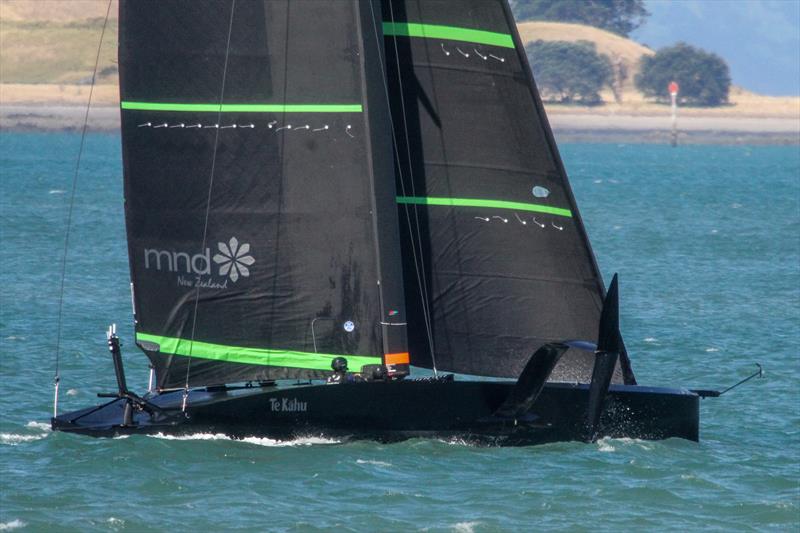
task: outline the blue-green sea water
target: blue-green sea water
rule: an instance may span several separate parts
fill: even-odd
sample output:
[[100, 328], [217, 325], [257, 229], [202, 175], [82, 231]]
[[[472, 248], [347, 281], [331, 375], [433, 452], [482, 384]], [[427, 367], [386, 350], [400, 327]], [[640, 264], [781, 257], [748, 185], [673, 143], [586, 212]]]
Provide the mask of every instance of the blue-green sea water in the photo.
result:
[[[702, 401], [702, 442], [605, 439], [595, 444], [567, 443], [512, 449], [480, 448], [457, 442], [414, 440], [392, 445], [311, 439], [282, 443], [261, 439], [233, 441], [204, 434], [188, 441], [146, 437], [103, 440], [49, 432], [61, 257], [70, 186], [79, 142], [77, 134], [2, 134], [0, 143], [0, 530], [118, 531], [175, 530], [530, 531], [548, 529], [579, 530], [799, 530], [800, 520], [800, 155], [797, 147], [595, 145], [565, 145], [561, 149], [604, 276], [620, 272], [623, 331], [640, 384], [720, 388], [743, 378], [761, 362], [766, 374], [721, 398]], [[95, 392], [114, 390], [113, 368], [103, 341], [107, 323], [118, 321], [123, 339], [131, 339], [129, 291], [123, 220], [119, 138], [115, 136], [89, 135], [78, 184], [66, 281], [61, 367], [61, 410], [97, 403]], [[126, 353], [129, 384], [141, 391], [146, 387], [146, 362], [130, 349]]]

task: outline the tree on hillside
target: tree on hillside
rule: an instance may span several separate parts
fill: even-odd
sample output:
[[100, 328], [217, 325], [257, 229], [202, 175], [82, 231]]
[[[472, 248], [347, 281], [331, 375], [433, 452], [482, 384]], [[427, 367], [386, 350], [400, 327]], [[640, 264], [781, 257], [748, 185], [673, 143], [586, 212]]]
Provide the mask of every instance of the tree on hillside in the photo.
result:
[[540, 20], [581, 23], [604, 29], [625, 36], [643, 24], [649, 14], [644, 5], [644, 0], [512, 0], [512, 10], [517, 21], [532, 20]]
[[716, 106], [727, 103], [731, 80], [728, 66], [724, 60], [716, 54], [710, 53], [681, 42], [671, 47], [662, 48], [654, 56], [642, 56], [640, 70], [635, 79], [636, 87], [646, 95], [665, 101], [669, 100], [667, 85], [674, 80], [680, 84], [680, 98], [691, 104], [706, 106]]
[[528, 44], [526, 50], [535, 79], [544, 99], [564, 103], [578, 103], [586, 105], [594, 105], [601, 102], [599, 91], [612, 80], [612, 67], [607, 57], [597, 53], [594, 43], [583, 41], [574, 42], [537, 40]]

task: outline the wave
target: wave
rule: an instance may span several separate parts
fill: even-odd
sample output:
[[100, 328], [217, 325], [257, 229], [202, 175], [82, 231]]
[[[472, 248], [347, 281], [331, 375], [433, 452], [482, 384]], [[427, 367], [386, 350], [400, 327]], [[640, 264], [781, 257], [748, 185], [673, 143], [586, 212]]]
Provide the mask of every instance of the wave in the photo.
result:
[[472, 533], [475, 531], [475, 527], [481, 524], [480, 522], [476, 521], [471, 521], [467, 522], [460, 522], [452, 525], [454, 531], [461, 533]]
[[369, 460], [357, 459], [356, 462], [358, 464], [366, 464], [383, 467], [391, 467], [394, 466], [390, 463], [382, 461], [374, 460]]
[[29, 421], [26, 425], [25, 427], [42, 430], [45, 431], [51, 431], [51, 425], [48, 423], [41, 422], [37, 421]]
[[0, 523], [0, 531], [9, 531], [20, 528], [24, 527], [28, 524], [18, 519], [16, 519], [8, 522]]
[[628, 446], [635, 445], [641, 449], [648, 451], [653, 449], [653, 445], [652, 442], [640, 439], [630, 438], [617, 438], [603, 437], [597, 441], [598, 451], [603, 452], [615, 452], [617, 448], [614, 445]]
[[46, 433], [35, 435], [31, 435], [11, 433], [0, 433], [0, 444], [15, 446], [25, 442], [30, 442], [43, 439], [43, 438], [48, 437]]
[[187, 435], [168, 435], [161, 433], [151, 435], [151, 437], [167, 440], [189, 441], [194, 440], [227, 440], [233, 442], [242, 442], [261, 446], [272, 447], [283, 447], [300, 446], [323, 445], [338, 444], [342, 441], [333, 439], [321, 437], [299, 437], [285, 441], [263, 437], [247, 437], [240, 439], [233, 438], [225, 434], [199, 433]]

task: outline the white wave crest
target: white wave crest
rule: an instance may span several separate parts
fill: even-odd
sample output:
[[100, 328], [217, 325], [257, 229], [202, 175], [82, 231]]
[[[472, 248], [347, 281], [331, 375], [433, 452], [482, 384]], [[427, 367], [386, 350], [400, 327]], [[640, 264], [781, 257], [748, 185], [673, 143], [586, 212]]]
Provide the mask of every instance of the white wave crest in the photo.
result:
[[26, 427], [46, 431], [50, 431], [52, 426], [48, 423], [41, 422], [37, 421], [29, 421], [26, 425]]
[[17, 445], [24, 442], [29, 442], [39, 440], [44, 438], [48, 435], [46, 433], [35, 435], [30, 435], [10, 433], [0, 433], [0, 444], [13, 445], [11, 446]]
[[597, 441], [598, 451], [605, 452], [612, 452], [616, 451], [616, 447], [613, 445], [630, 446], [636, 446], [644, 450], [648, 451], [653, 449], [653, 443], [645, 440], [625, 437], [619, 438], [603, 437]]
[[161, 439], [168, 440], [190, 441], [193, 440], [227, 440], [233, 442], [243, 442], [256, 445], [270, 447], [305, 446], [331, 444], [337, 444], [342, 441], [321, 437], [300, 437], [290, 440], [284, 441], [262, 437], [246, 437], [242, 439], [235, 439], [224, 434], [200, 433], [185, 435], [167, 435], [162, 433], [158, 433], [150, 436]]
[[49, 194], [63, 194], [67, 191], [59, 189], [51, 189], [50, 191], [49, 189]]
[[617, 449], [610, 443], [611, 439], [606, 437], [597, 441], [598, 451], [603, 452], [613, 452]]
[[18, 519], [17, 519], [4, 523], [0, 523], [0, 531], [10, 531], [16, 529], [21, 528], [27, 525], [26, 523]]
[[390, 463], [382, 461], [374, 460], [369, 460], [357, 459], [356, 462], [358, 464], [367, 464], [376, 466], [387, 467], [391, 467], [394, 466]]
[[480, 522], [474, 521], [468, 522], [461, 522], [457, 523], [452, 526], [454, 531], [461, 533], [473, 533], [476, 526], [480, 525]]
[[436, 439], [436, 441], [449, 445], [454, 446], [474, 447], [475, 443], [468, 440], [462, 437], [451, 437], [446, 439]]

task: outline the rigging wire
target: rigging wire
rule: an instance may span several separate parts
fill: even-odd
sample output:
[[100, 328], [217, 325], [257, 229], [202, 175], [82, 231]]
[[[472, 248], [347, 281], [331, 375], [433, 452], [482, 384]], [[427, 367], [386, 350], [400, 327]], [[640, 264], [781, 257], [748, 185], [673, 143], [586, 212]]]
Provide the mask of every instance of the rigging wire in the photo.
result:
[[[210, 213], [210, 209], [215, 173], [220, 132], [220, 128], [215, 128], [215, 137], [214, 141], [210, 174], [210, 178], [205, 211], [203, 234], [200, 252], [202, 254], [207, 244], [208, 222]], [[185, 412], [188, 396], [189, 383], [194, 339], [195, 339], [196, 324], [200, 294], [200, 284], [198, 283], [196, 287], [195, 298], [192, 319], [192, 323], [188, 357], [182, 404], [182, 411]], [[236, 0], [232, 0], [227, 39], [221, 86], [219, 101], [219, 107], [217, 119], [217, 124], [221, 124], [222, 108], [224, 97], [227, 72]]]
[[[424, 260], [417, 207], [415, 203], [411, 208], [407, 205], [403, 206], [412, 244], [412, 252], [417, 280], [422, 302], [423, 319], [425, 324], [434, 376], [439, 377], [436, 365], [427, 286], [424, 274]], [[413, 173], [413, 166], [408, 137], [407, 120], [402, 83], [402, 78], [397, 43], [397, 36], [393, 34], [394, 50], [399, 85], [402, 120], [404, 129], [411, 194], [415, 196]], [[390, 111], [389, 115], [392, 134], [394, 152], [397, 159], [401, 190], [406, 197], [406, 187], [394, 124], [393, 115]], [[384, 90], [387, 102], [390, 102], [387, 72], [382, 57], [379, 62], [381, 67]], [[381, 46], [373, 4], [369, 1], [375, 37], [379, 50]], [[389, 0], [390, 17], [394, 25], [394, 12], [392, 1]], [[413, 209], [415, 223], [412, 226], [409, 209]], [[418, 239], [415, 241], [413, 234], [415, 228]], [[417, 253], [417, 243], [419, 243], [419, 257]]]
[[[289, 33], [291, 14], [291, 3], [287, 2], [285, 14], [283, 50], [283, 69], [282, 103], [285, 107], [288, 103], [289, 63], [289, 51], [290, 37]], [[277, 223], [275, 233], [275, 242], [274, 267], [278, 268], [278, 259], [280, 255], [280, 250], [281, 242], [280, 237], [283, 215], [281, 208], [284, 191], [283, 189], [284, 179], [279, 180], [277, 196], [279, 200]], [[281, 167], [281, 174], [284, 175], [286, 168], [286, 136], [281, 136], [279, 143], [279, 152], [282, 156], [280, 161]], [[267, 379], [272, 378], [271, 367], [271, 352], [267, 354], [266, 375]], [[272, 293], [275, 293], [277, 286], [277, 278], [274, 278], [272, 284]], [[274, 331], [274, 325], [271, 324], [269, 338], [271, 342]], [[275, 312], [275, 300], [273, 299], [271, 303], [271, 313]], [[315, 346], [315, 354], [316, 352], [316, 340], [314, 339]], [[312, 338], [313, 336], [313, 322], [312, 324]]]
[[58, 395], [60, 380], [60, 355], [63, 319], [63, 306], [68, 248], [78, 178], [87, 129], [89, 116], [99, 63], [100, 55], [110, 13], [112, 0], [108, 0], [107, 9], [97, 49], [92, 78], [82, 129], [78, 154], [73, 177], [67, 216], [63, 251], [62, 256], [57, 322], [57, 330], [55, 356], [54, 389], [54, 403], [53, 408], [55, 418], [57, 414]]

